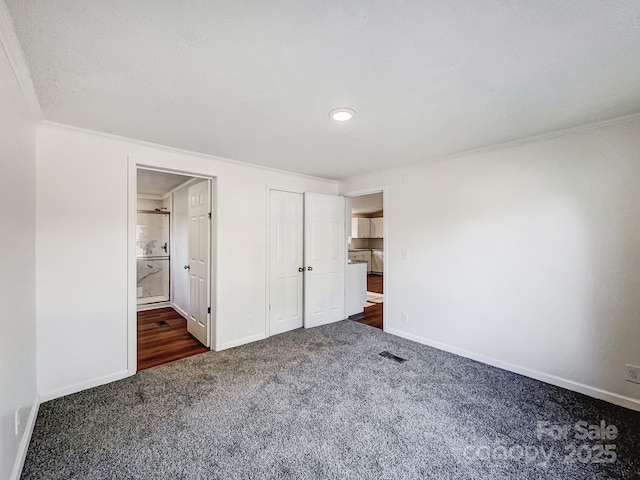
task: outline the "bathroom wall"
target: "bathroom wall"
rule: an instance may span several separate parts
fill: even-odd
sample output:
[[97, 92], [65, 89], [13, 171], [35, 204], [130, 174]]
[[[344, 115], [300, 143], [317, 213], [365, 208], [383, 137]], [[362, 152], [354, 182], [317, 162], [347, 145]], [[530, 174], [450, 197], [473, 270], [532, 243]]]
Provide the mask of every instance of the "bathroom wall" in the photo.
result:
[[152, 199], [138, 196], [137, 201], [137, 210], [148, 210], [153, 211], [159, 209], [165, 211], [171, 211], [171, 202], [170, 195], [162, 199]]

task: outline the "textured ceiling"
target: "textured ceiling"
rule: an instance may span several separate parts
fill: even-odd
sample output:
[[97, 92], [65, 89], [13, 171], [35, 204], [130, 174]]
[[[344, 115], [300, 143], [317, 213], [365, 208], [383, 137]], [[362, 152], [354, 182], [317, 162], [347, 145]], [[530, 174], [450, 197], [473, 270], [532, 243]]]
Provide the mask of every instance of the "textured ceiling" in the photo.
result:
[[158, 195], [164, 195], [176, 187], [191, 179], [192, 177], [162, 172], [143, 169], [137, 169], [137, 194]]
[[[636, 0], [521, 0], [359, 1], [242, 0], [194, 0], [183, 2], [128, 0], [7, 0], [45, 116], [48, 120], [297, 172], [336, 179], [634, 113], [640, 112], [640, 2]], [[346, 105], [358, 111], [354, 120], [345, 126], [329, 119], [328, 111]]]

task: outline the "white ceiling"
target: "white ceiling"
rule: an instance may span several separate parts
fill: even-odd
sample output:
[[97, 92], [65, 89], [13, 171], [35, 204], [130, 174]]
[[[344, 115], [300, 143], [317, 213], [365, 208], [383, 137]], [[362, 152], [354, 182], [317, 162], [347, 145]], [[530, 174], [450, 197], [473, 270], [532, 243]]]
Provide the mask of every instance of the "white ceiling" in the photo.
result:
[[[367, 1], [234, 0], [166, 2], [75, 0], [7, 0], [46, 119], [63, 123], [296, 172], [336, 179], [634, 113], [640, 112], [640, 2], [636, 0], [481, 0], [432, 0]], [[346, 105], [358, 111], [354, 120], [345, 125], [329, 119], [328, 111]]]
[[364, 195], [353, 197], [351, 198], [351, 202], [352, 214], [364, 214], [382, 211], [383, 209], [383, 193], [377, 193], [375, 194]]
[[158, 195], [162, 196], [183, 183], [191, 179], [192, 177], [168, 173], [141, 169], [137, 169], [137, 194]]

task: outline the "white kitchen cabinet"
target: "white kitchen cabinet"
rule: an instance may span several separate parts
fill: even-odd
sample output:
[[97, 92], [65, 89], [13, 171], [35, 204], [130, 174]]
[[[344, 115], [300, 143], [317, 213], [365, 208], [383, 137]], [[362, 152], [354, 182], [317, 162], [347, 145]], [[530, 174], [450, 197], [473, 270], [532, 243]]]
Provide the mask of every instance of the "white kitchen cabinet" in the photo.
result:
[[371, 262], [371, 251], [369, 250], [365, 250], [367, 251], [363, 251], [359, 252], [359, 260], [366, 261], [367, 263], [367, 272], [371, 272], [372, 265]]
[[352, 229], [351, 238], [370, 238], [370, 218], [352, 218]]
[[384, 222], [383, 217], [371, 218], [353, 218], [352, 219], [352, 225], [351, 238], [383, 238], [384, 234]]
[[374, 273], [383, 273], [384, 258], [384, 254], [383, 250], [372, 250], [371, 257], [372, 255], [372, 262], [371, 271]]
[[362, 250], [360, 251], [349, 251], [348, 256], [351, 261], [363, 261], [367, 263], [367, 272], [371, 272], [372, 266], [372, 256], [370, 250]]
[[384, 234], [384, 224], [383, 217], [376, 218], [370, 218], [370, 238], [383, 238]]

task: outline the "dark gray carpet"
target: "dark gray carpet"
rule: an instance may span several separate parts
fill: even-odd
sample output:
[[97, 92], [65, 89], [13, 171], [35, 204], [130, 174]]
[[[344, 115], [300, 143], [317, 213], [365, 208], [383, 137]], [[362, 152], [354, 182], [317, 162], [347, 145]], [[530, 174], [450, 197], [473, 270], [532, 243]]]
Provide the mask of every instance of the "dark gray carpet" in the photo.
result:
[[[640, 479], [640, 414], [552, 386], [408, 341], [349, 320], [310, 330], [298, 330], [224, 352], [203, 354], [140, 372], [135, 377], [45, 403], [41, 406], [22, 479], [378, 479]], [[577, 421], [600, 425], [601, 420], [619, 430], [616, 439], [575, 439]], [[377, 355], [384, 349], [407, 359], [401, 364]], [[539, 440], [536, 434], [537, 423], [550, 422]]]

